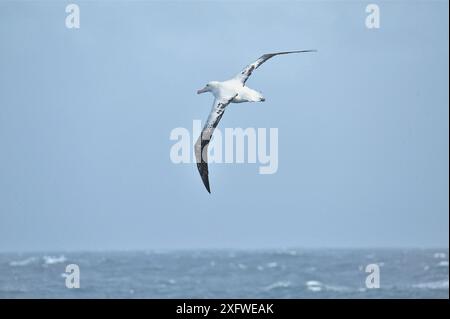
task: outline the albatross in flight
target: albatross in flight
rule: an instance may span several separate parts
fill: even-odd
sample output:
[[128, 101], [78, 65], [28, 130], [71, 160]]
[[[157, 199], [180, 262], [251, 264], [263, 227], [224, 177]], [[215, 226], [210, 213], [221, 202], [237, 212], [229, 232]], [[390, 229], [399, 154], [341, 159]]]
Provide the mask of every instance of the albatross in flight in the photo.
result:
[[254, 90], [246, 86], [246, 82], [254, 70], [271, 58], [277, 55], [281, 55], [295, 53], [314, 52], [317, 50], [302, 50], [298, 51], [290, 51], [264, 54], [258, 59], [244, 68], [240, 73], [233, 78], [222, 82], [216, 81], [211, 81], [203, 88], [197, 91], [197, 95], [207, 92], [211, 92], [215, 99], [210, 113], [206, 123], [195, 145], [195, 153], [198, 171], [207, 190], [210, 194], [210, 188], [208, 176], [208, 161], [207, 157], [208, 147], [211, 138], [214, 131], [222, 117], [226, 107], [231, 103], [254, 102], [264, 102], [265, 100], [261, 93]]

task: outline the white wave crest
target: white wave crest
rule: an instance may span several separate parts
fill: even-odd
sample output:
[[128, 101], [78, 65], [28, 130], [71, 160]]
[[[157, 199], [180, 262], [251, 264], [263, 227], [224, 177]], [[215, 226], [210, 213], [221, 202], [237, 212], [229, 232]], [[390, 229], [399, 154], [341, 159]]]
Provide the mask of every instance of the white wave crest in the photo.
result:
[[44, 263], [47, 265], [51, 265], [65, 262], [67, 260], [65, 256], [63, 255], [59, 256], [43, 256]]
[[312, 291], [313, 292], [319, 292], [323, 290], [323, 284], [321, 282], [313, 280], [309, 281], [308, 280], [305, 284], [308, 290]]
[[307, 290], [314, 292], [319, 292], [324, 290], [326, 291], [343, 292], [347, 292], [352, 290], [352, 289], [348, 287], [340, 286], [326, 285], [321, 282], [314, 280], [310, 280], [312, 281], [307, 281], [305, 284], [307, 288]]
[[26, 266], [31, 264], [35, 262], [38, 259], [35, 257], [31, 257], [26, 259], [17, 261], [11, 261], [9, 264], [10, 266], [15, 267]]
[[292, 286], [291, 282], [287, 281], [279, 281], [265, 287], [264, 290], [269, 291], [274, 289], [287, 288]]
[[449, 281], [448, 279], [446, 280], [437, 281], [431, 282], [422, 283], [414, 285], [412, 286], [415, 288], [423, 289], [444, 290], [448, 290], [449, 288]]
[[446, 253], [441, 252], [438, 252], [434, 253], [433, 257], [437, 259], [445, 259], [446, 257]]

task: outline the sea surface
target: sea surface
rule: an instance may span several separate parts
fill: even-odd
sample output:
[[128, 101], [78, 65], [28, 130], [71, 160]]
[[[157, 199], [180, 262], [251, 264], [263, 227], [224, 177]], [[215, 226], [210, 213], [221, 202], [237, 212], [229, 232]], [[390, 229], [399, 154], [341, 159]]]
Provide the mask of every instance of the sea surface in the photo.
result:
[[[0, 298], [449, 298], [449, 276], [448, 249], [326, 250], [283, 249], [279, 250], [253, 250], [149, 251], [123, 252], [73, 252], [12, 254], [0, 254]], [[77, 264], [80, 270], [80, 288], [66, 288], [67, 264]], [[366, 288], [366, 267], [371, 264], [378, 264], [380, 273], [379, 288]]]

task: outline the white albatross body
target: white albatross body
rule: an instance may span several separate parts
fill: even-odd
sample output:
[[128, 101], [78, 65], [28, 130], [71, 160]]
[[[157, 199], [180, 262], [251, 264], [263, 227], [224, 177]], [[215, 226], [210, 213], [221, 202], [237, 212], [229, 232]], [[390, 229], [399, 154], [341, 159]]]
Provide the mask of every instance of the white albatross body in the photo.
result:
[[208, 192], [210, 192], [208, 173], [208, 163], [207, 158], [208, 146], [213, 133], [224, 113], [226, 106], [232, 103], [255, 102], [264, 102], [265, 99], [261, 93], [246, 86], [246, 82], [254, 70], [266, 61], [274, 56], [279, 55], [294, 53], [315, 52], [315, 50], [303, 50], [299, 51], [291, 51], [272, 53], [262, 55], [259, 59], [245, 67], [241, 72], [232, 79], [220, 82], [214, 81], [209, 82], [204, 88], [197, 91], [198, 94], [207, 92], [211, 92], [215, 98], [212, 109], [200, 136], [195, 145], [195, 151], [197, 166], [203, 182]]
[[[256, 102], [261, 102], [265, 100], [261, 93], [254, 90], [246, 86], [244, 86], [242, 82], [235, 78], [222, 82], [214, 81], [208, 83], [206, 87], [208, 90], [204, 92], [210, 91], [214, 95], [215, 99], [223, 99], [223, 98], [235, 96], [230, 103]], [[199, 94], [203, 93], [204, 89], [198, 91]]]

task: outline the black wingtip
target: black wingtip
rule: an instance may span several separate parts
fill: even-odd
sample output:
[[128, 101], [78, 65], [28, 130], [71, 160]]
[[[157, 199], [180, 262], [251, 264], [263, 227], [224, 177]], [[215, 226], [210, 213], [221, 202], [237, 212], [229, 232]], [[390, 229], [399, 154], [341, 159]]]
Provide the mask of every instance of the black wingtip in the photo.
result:
[[204, 180], [203, 181], [204, 185], [209, 194], [211, 194], [210, 188], [209, 181], [208, 179]]
[[314, 49], [310, 49], [308, 50], [304, 50], [294, 51], [294, 53], [301, 53], [314, 52], [318, 52], [318, 50]]
[[197, 163], [197, 167], [201, 177], [203, 183], [208, 193], [211, 193], [210, 188], [209, 182], [208, 173], [207, 163], [203, 162], [201, 163]]
[[204, 184], [204, 185], [209, 194], [211, 194], [209, 183], [207, 180], [206, 182], [204, 181], [203, 180]]

